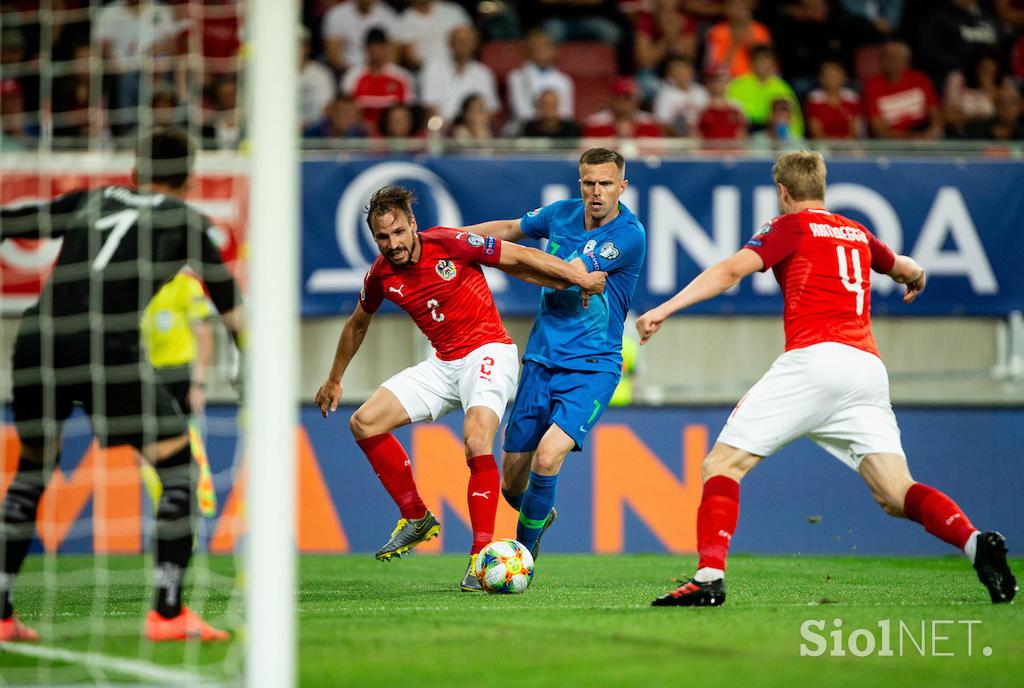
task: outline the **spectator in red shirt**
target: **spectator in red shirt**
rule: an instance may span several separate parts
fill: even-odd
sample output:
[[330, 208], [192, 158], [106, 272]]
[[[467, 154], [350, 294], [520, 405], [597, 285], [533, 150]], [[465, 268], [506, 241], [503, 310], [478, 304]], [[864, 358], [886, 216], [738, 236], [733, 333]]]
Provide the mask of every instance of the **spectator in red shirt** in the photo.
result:
[[808, 135], [815, 139], [853, 139], [862, 136], [861, 102], [859, 95], [847, 86], [847, 73], [841, 63], [834, 61], [824, 61], [819, 71], [819, 79], [820, 87], [811, 91], [806, 100], [804, 108]]
[[583, 137], [611, 137], [628, 138], [661, 137], [661, 128], [652, 115], [639, 109], [640, 102], [638, 85], [631, 77], [619, 76], [612, 82], [609, 107], [594, 114], [584, 122]]
[[341, 81], [341, 91], [354, 99], [367, 122], [376, 127], [384, 110], [395, 104], [407, 104], [413, 102], [413, 87], [411, 74], [394, 63], [395, 49], [384, 30], [375, 26], [366, 33], [366, 64], [350, 67]]
[[730, 81], [729, 71], [719, 70], [708, 73], [706, 77], [706, 85], [709, 96], [709, 102], [700, 115], [697, 128], [701, 138], [711, 140], [746, 139], [748, 134], [748, 127], [746, 119], [740, 107], [725, 97], [726, 89]]
[[180, 49], [181, 55], [188, 52], [194, 34], [198, 34], [204, 63], [203, 68], [203, 76], [209, 86], [220, 75], [233, 74], [239, 70], [238, 56], [240, 45], [240, 34], [239, 15], [242, 11], [241, 5], [233, 0], [206, 0], [199, 3], [192, 2], [180, 10], [188, 14], [190, 29], [179, 36]]
[[880, 57], [881, 73], [868, 81], [864, 90], [864, 99], [868, 122], [872, 135], [879, 138], [936, 139], [942, 135], [942, 120], [938, 98], [929, 78], [922, 72], [910, 68], [910, 52], [906, 44], [898, 41], [891, 41], [883, 45]]

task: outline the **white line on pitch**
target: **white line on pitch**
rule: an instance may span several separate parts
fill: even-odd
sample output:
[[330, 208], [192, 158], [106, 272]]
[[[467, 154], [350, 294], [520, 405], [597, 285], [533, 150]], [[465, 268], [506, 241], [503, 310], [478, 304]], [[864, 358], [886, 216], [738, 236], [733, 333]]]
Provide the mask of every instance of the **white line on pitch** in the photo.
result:
[[0, 651], [40, 658], [84, 665], [88, 667], [111, 671], [136, 677], [148, 681], [170, 684], [196, 685], [203, 683], [204, 679], [201, 675], [189, 671], [167, 668], [143, 661], [116, 657], [93, 652], [80, 652], [59, 648], [23, 643], [0, 642]]

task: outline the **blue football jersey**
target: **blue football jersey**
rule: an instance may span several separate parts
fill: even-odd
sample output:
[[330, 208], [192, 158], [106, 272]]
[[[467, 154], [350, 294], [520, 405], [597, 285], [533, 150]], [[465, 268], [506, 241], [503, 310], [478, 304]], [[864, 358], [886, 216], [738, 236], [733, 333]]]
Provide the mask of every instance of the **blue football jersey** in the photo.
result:
[[530, 237], [548, 239], [547, 252], [567, 261], [581, 258], [588, 271], [602, 270], [608, 273], [605, 292], [591, 297], [588, 309], [582, 306], [582, 296], [578, 287], [562, 290], [543, 288], [537, 317], [528, 342], [524, 358], [549, 366], [573, 370], [621, 372], [623, 326], [644, 262], [646, 250], [646, 235], [644, 227], [633, 213], [620, 202], [618, 217], [600, 228], [587, 230], [584, 224], [584, 205], [581, 198], [556, 202], [528, 213], [521, 220], [522, 230]]

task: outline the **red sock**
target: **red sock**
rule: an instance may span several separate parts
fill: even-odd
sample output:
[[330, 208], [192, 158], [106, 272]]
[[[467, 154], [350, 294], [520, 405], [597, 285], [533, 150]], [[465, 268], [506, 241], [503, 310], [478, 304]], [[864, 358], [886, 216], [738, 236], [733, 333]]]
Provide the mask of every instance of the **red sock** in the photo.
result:
[[421, 518], [426, 513], [426, 507], [419, 495], [414, 480], [410, 462], [406, 453], [402, 446], [392, 434], [386, 433], [356, 441], [366, 455], [378, 478], [400, 510], [402, 517], [411, 520]]
[[697, 538], [699, 557], [698, 568], [713, 568], [725, 571], [725, 563], [730, 543], [738, 521], [739, 505], [739, 482], [724, 476], [714, 476], [704, 483], [702, 497], [698, 510], [697, 523]]
[[908, 490], [904, 499], [904, 512], [908, 518], [922, 524], [927, 532], [956, 547], [962, 549], [971, 535], [976, 530], [967, 517], [953, 500], [942, 492], [922, 483], [914, 483]]
[[467, 463], [470, 469], [470, 476], [467, 489], [467, 498], [473, 535], [471, 554], [475, 554], [492, 541], [500, 488], [500, 477], [493, 453], [470, 458]]

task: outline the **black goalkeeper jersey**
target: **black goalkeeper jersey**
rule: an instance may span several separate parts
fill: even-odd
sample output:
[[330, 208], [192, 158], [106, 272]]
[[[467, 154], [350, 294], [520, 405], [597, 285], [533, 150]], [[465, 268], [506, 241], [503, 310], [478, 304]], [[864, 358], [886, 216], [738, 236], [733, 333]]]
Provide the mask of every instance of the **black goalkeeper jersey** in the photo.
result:
[[63, 238], [63, 243], [51, 275], [41, 293], [38, 303], [26, 312], [20, 333], [61, 338], [101, 337], [106, 347], [134, 353], [139, 350], [139, 322], [142, 312], [154, 294], [187, 263], [205, 283], [215, 307], [223, 314], [236, 306], [237, 298], [236, 284], [209, 235], [211, 221], [178, 198], [160, 193], [119, 186], [107, 186], [68, 193], [44, 204], [0, 209], [0, 238]]

